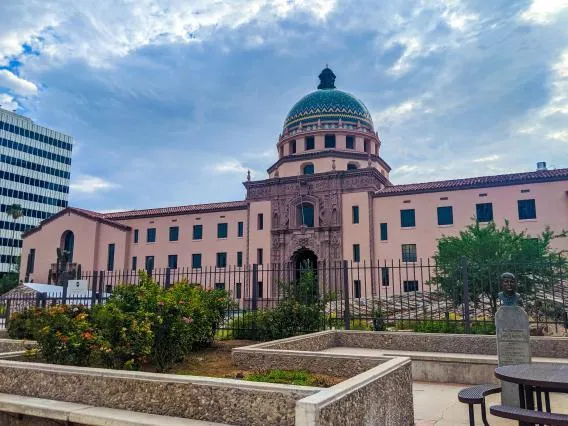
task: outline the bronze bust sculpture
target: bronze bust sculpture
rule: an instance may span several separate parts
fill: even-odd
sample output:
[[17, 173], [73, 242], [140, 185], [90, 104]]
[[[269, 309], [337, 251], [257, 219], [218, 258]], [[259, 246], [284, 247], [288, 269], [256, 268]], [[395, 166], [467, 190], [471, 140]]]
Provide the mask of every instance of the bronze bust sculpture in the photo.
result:
[[501, 275], [501, 292], [499, 292], [498, 297], [501, 301], [504, 306], [518, 306], [520, 301], [520, 295], [516, 292], [517, 288], [517, 280], [514, 274], [506, 272]]

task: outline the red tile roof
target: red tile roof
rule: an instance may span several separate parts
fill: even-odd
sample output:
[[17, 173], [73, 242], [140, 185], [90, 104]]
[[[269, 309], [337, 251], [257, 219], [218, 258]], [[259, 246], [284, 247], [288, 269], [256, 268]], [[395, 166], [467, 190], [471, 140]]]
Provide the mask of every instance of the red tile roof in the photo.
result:
[[388, 186], [375, 193], [375, 196], [380, 197], [420, 193], [439, 192], [477, 188], [503, 186], [564, 180], [568, 180], [568, 168], [563, 169], [547, 170], [508, 174], [449, 180]]
[[195, 213], [202, 213], [229, 210], [237, 210], [246, 209], [248, 205], [246, 201], [233, 201], [231, 202], [225, 202], [201, 204], [171, 207], [125, 211], [101, 214], [105, 219], [112, 220], [122, 220], [143, 217]]

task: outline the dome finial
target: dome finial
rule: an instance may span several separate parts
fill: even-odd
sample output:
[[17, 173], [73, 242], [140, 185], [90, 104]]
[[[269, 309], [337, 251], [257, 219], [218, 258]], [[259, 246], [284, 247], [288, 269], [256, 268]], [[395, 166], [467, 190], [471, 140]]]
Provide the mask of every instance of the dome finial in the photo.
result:
[[326, 63], [326, 67], [323, 69], [319, 75], [320, 83], [317, 88], [320, 89], [335, 89], [335, 85], [334, 84], [336, 76], [330, 68], [329, 69]]

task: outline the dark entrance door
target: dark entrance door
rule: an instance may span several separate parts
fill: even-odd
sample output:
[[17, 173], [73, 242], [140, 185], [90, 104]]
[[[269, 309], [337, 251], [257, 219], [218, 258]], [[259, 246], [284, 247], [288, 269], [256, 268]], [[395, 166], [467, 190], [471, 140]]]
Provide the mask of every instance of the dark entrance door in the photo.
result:
[[314, 301], [318, 294], [318, 260], [316, 254], [312, 251], [306, 248], [302, 248], [295, 252], [291, 262], [294, 269], [293, 274], [295, 278], [296, 284], [295, 288], [296, 298], [303, 303], [309, 303]]

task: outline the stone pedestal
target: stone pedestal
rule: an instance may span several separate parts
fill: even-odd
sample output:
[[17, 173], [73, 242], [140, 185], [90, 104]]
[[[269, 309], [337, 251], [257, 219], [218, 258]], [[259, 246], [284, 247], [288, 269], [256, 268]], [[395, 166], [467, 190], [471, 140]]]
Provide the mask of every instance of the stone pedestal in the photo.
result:
[[[497, 312], [495, 318], [497, 341], [498, 362], [499, 366], [522, 364], [531, 362], [530, 344], [529, 321], [528, 316], [524, 310], [518, 306], [502, 306]], [[502, 387], [501, 400], [503, 405], [520, 406], [517, 384], [502, 382]]]

